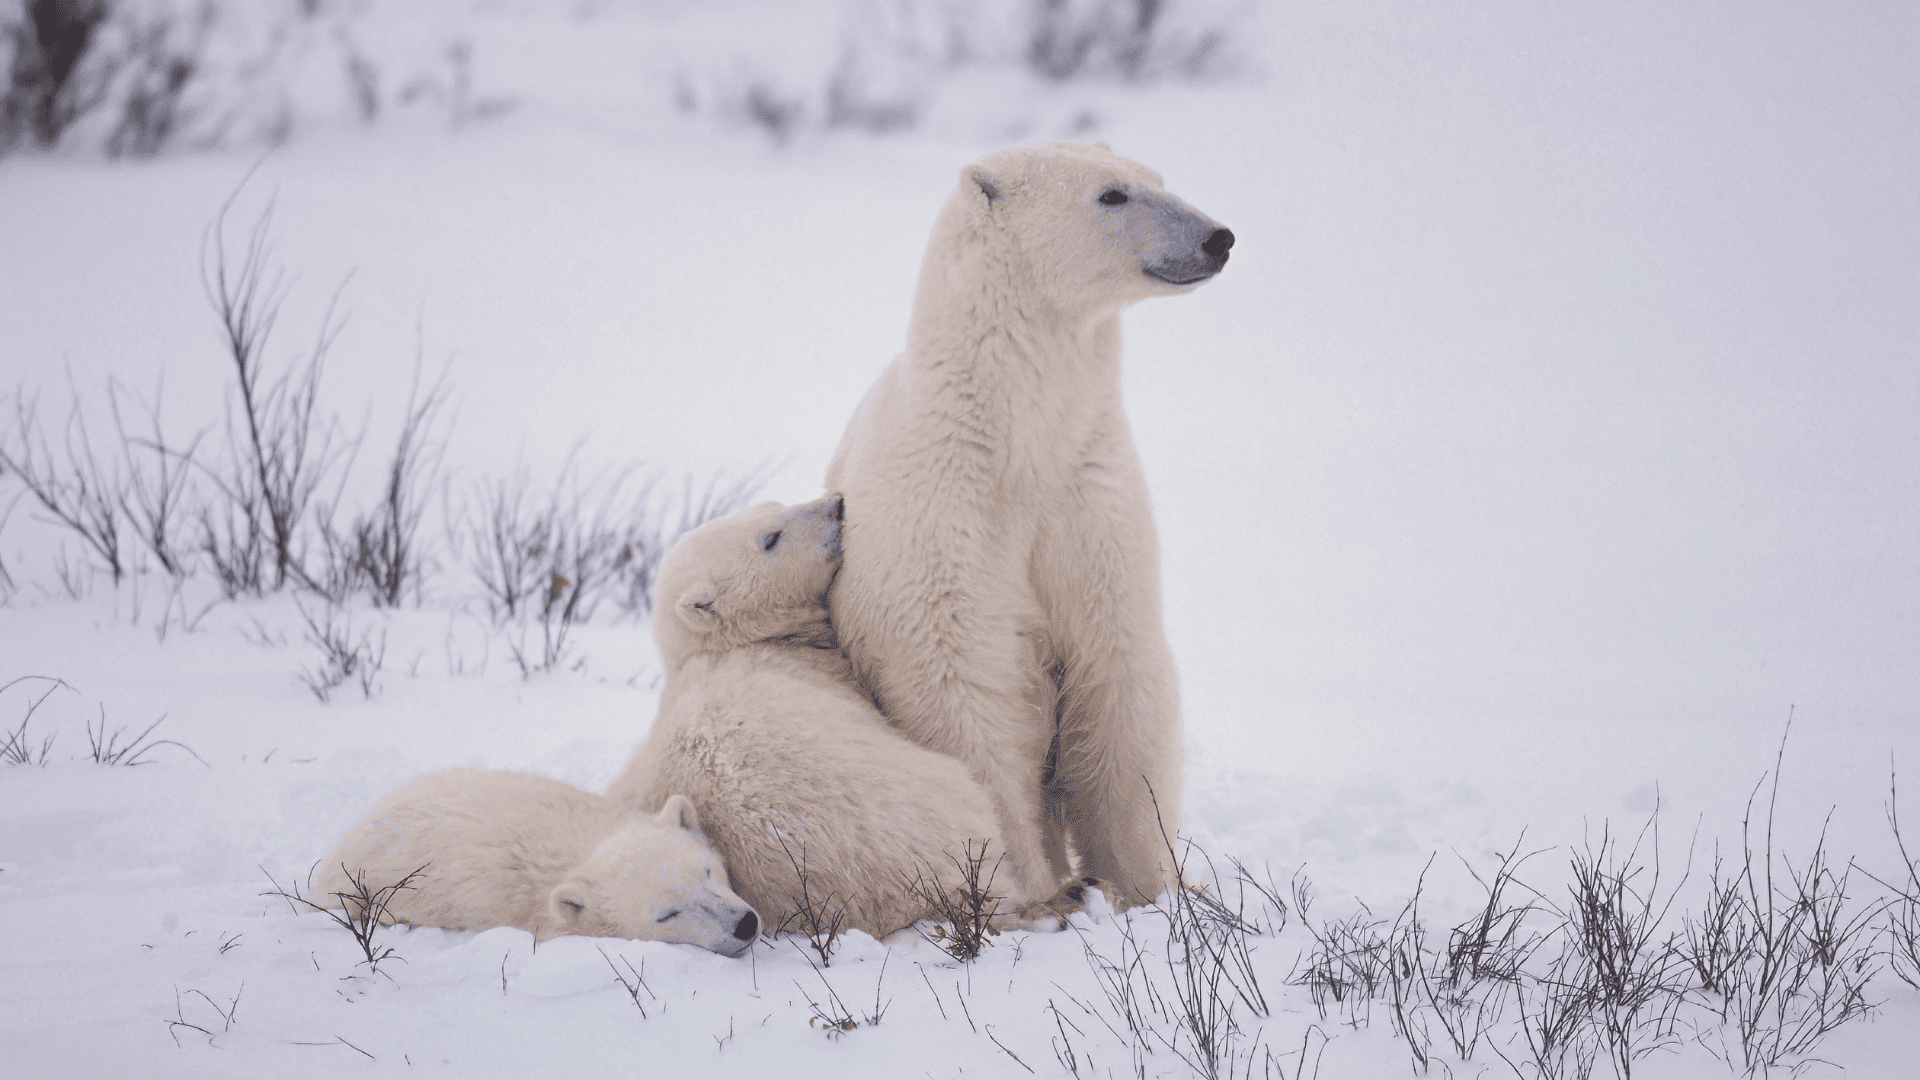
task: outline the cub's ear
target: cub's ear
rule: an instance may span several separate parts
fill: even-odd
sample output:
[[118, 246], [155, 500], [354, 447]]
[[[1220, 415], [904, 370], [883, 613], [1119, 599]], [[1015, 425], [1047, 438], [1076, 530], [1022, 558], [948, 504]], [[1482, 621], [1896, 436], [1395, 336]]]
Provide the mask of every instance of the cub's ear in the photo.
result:
[[973, 184], [985, 199], [986, 204], [990, 209], [1002, 196], [1000, 184], [987, 169], [976, 165], [971, 165], [962, 171], [962, 184]]
[[549, 914], [556, 928], [556, 935], [575, 932], [588, 907], [587, 889], [584, 883], [576, 880], [569, 880], [557, 885], [550, 891], [547, 902]]
[[1092, 147], [1105, 152], [1112, 153], [1112, 149], [1110, 145], [1104, 141], [1095, 141], [1088, 144]]
[[658, 820], [669, 827], [675, 827], [699, 833], [701, 828], [698, 812], [690, 800], [684, 795], [676, 794], [669, 797], [658, 816]]
[[711, 582], [701, 581], [683, 593], [674, 605], [675, 613], [686, 626], [698, 633], [706, 633], [717, 626], [719, 617], [715, 609], [716, 591]]

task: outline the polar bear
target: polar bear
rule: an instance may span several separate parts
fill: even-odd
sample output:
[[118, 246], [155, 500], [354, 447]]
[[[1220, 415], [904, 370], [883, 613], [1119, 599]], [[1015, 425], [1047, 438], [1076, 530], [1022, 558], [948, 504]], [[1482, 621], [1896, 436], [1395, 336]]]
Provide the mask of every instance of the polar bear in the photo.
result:
[[919, 276], [905, 349], [860, 402], [830, 465], [825, 490], [844, 497], [846, 563], [830, 593], [834, 625], [857, 674], [891, 722], [920, 744], [961, 759], [991, 795], [1014, 872], [1038, 896], [1070, 873], [1069, 843], [1083, 873], [1113, 882], [1121, 904], [1150, 902], [1174, 879], [1169, 840], [1179, 827], [1183, 755], [1176, 674], [1162, 626], [1157, 538], [1145, 483], [1121, 402], [1119, 312], [1138, 299], [1188, 292], [1224, 267], [1234, 235], [1165, 190], [1160, 175], [1097, 144], [1050, 143], [998, 151], [965, 168], [934, 228]]
[[[654, 631], [666, 678], [654, 727], [607, 793], [616, 803], [649, 811], [678, 791], [691, 799], [738, 892], [767, 918], [772, 932], [804, 925], [808, 905], [826, 922], [843, 915], [844, 925], [884, 937], [930, 916], [929, 890], [950, 894], [961, 885], [961, 863], [978, 856], [999, 894], [1008, 880], [998, 869], [1002, 848], [991, 800], [960, 762], [912, 743], [890, 728], [854, 680], [828, 618], [825, 597], [840, 560], [841, 499], [831, 498], [795, 507], [766, 502], [707, 524], [685, 535], [662, 560], [654, 587]], [[994, 923], [997, 928], [1033, 927], [1078, 908], [1092, 882], [1079, 882], [1039, 903], [1019, 896]]]
[[730, 887], [725, 867], [702, 835], [698, 813], [684, 796], [666, 798], [656, 814], [636, 815], [605, 798], [550, 778], [506, 770], [455, 769], [423, 775], [385, 796], [350, 828], [321, 865], [316, 905], [347, 909], [362, 884], [371, 893], [418, 873], [407, 888], [393, 890], [382, 921], [475, 930], [507, 925], [529, 930], [540, 940], [569, 933], [692, 944], [727, 955], [743, 954], [759, 936], [760, 918]]

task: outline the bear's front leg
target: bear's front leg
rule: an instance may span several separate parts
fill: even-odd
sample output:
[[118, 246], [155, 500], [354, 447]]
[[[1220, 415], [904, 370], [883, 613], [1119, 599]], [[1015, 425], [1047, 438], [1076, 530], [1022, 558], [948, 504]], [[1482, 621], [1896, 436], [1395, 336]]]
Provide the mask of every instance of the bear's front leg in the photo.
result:
[[1154, 649], [1129, 650], [1128, 661], [1074, 665], [1063, 687], [1058, 762], [1053, 790], [1064, 814], [1068, 836], [1081, 861], [1076, 872], [1110, 882], [1113, 899], [1122, 906], [1150, 903], [1173, 883], [1181, 815], [1183, 758], [1170, 657], [1143, 661]]
[[1157, 541], [1145, 487], [1124, 423], [1116, 418], [1102, 441], [1089, 452], [1070, 493], [1041, 537], [1042, 599], [1055, 662], [1059, 665], [1059, 746], [1053, 792], [1080, 863], [1075, 872], [1111, 882], [1117, 904], [1151, 903], [1174, 880], [1184, 761], [1176, 672], [1162, 626]]
[[[987, 793], [993, 808], [1007, 864], [999, 868], [998, 889], [1019, 903], [1053, 896], [1060, 883], [1060, 870], [1049, 860], [1044, 824], [1047, 811], [1044, 774], [1048, 749], [1053, 737], [1053, 691], [1031, 664], [997, 663], [987, 657], [955, 652], [944, 677], [920, 684], [907, 694], [880, 693], [884, 712], [917, 741], [958, 758]], [[1009, 638], [993, 651], [1003, 654], [1026, 652], [1025, 642]]]
[[[1048, 857], [1043, 822], [1047, 810], [1042, 777], [1054, 732], [1054, 689], [1037, 659], [1038, 611], [1030, 599], [988, 587], [970, 591], [919, 589], [875, 574], [875, 562], [849, 558], [833, 592], [834, 620], [848, 658], [887, 719], [914, 742], [960, 760], [991, 800], [1007, 862], [999, 871], [999, 886], [1020, 903], [1052, 896], [1061, 882]], [[983, 605], [982, 593], [997, 601]]]

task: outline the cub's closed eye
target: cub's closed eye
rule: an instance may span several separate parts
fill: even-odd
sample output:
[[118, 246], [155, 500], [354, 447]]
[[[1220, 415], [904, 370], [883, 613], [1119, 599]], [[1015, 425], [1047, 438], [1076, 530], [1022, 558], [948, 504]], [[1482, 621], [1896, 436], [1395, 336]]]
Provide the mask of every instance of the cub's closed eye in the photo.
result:
[[671, 920], [677, 917], [682, 913], [678, 910], [674, 910], [662, 915], [656, 919], [656, 923], [663, 923]]
[[1100, 196], [1098, 201], [1109, 206], [1115, 206], [1127, 203], [1130, 199], [1125, 192], [1118, 189], [1109, 189]]
[[777, 546], [782, 534], [781, 530], [776, 529], [767, 533], [761, 538], [760, 547], [763, 552], [770, 552]]

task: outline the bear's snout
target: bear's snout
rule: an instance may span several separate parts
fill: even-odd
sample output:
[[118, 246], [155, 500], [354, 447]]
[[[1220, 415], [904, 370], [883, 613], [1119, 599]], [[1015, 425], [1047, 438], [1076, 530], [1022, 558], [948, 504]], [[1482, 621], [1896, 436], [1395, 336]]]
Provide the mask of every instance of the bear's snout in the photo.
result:
[[747, 910], [741, 917], [733, 930], [733, 937], [742, 941], [751, 941], [758, 935], [759, 927], [759, 920], [757, 914], [751, 910]]
[[1214, 230], [1201, 247], [1217, 267], [1225, 264], [1229, 257], [1229, 250], [1233, 246], [1235, 238], [1232, 232], [1224, 227]]
[[844, 497], [835, 495], [796, 507], [783, 522], [783, 530], [795, 540], [811, 541], [820, 544], [827, 558], [838, 559], [841, 555], [841, 544], [845, 513]]

